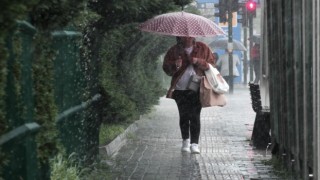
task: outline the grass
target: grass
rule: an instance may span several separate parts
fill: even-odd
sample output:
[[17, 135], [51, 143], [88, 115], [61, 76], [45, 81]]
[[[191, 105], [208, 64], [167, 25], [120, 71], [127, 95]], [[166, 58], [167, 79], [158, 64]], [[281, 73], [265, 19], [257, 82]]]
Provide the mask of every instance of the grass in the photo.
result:
[[[51, 175], [50, 179], [55, 180], [71, 180], [94, 179], [105, 179], [107, 180], [112, 179], [112, 174], [109, 169], [109, 165], [106, 162], [108, 161], [107, 157], [102, 157], [98, 158], [99, 160], [88, 167], [80, 167], [73, 161], [72, 154], [68, 157], [66, 157], [62, 154], [59, 154], [53, 158], [50, 163], [51, 169]], [[109, 143], [113, 140], [119, 135], [125, 131], [125, 129], [132, 123], [128, 123], [114, 124], [102, 124], [100, 128], [99, 141], [100, 145], [105, 145]], [[128, 133], [127, 136], [128, 139], [135, 139], [135, 137], [132, 133]]]
[[101, 180], [112, 180], [112, 174], [110, 170], [110, 165], [109, 165], [106, 163], [107, 159], [100, 157], [97, 161], [88, 167], [82, 169], [81, 172], [81, 180]]
[[125, 130], [130, 124], [102, 124], [100, 128], [99, 140], [99, 144], [102, 145], [108, 144], [109, 143], [114, 139], [120, 134], [124, 132]]
[[79, 173], [80, 175], [80, 172], [78, 167], [76, 164], [72, 163], [72, 155], [69, 156], [69, 158], [65, 158], [62, 154], [59, 154], [53, 158], [50, 163], [51, 169], [50, 179], [53, 180], [80, 180]]
[[110, 170], [110, 166], [107, 162], [109, 161], [108, 157], [99, 157], [94, 163], [90, 165], [85, 167], [81, 167], [77, 165], [73, 159], [72, 154], [67, 158], [61, 153], [51, 159], [50, 164], [51, 169], [50, 178], [52, 180], [90, 180], [99, 179], [108, 180], [112, 180], [112, 174]]
[[[117, 123], [108, 123], [102, 124], [100, 128], [99, 139], [99, 143], [100, 145], [104, 145], [108, 144], [113, 140], [119, 135], [125, 131], [131, 124], [135, 122], [136, 121], [125, 121], [127, 122]], [[154, 107], [151, 107], [149, 111], [142, 116], [147, 119], [148, 119], [153, 117], [153, 113], [155, 109]], [[134, 135], [129, 133], [127, 135], [128, 140], [129, 139], [135, 139]], [[139, 119], [141, 118], [136, 118]]]

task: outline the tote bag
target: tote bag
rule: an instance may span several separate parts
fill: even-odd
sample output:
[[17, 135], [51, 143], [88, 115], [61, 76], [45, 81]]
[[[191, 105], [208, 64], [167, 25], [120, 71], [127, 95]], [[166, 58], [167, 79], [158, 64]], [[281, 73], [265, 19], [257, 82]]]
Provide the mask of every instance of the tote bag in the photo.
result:
[[215, 68], [210, 64], [209, 65], [209, 70], [205, 71], [205, 74], [208, 80], [208, 81], [212, 88], [216, 93], [223, 94], [228, 92], [229, 90], [229, 86], [227, 82], [225, 80], [221, 75], [217, 69]]
[[207, 76], [203, 76], [201, 80], [200, 87], [200, 100], [202, 107], [220, 106], [225, 106], [227, 102], [224, 94], [219, 94], [213, 91], [213, 90], [206, 77]]

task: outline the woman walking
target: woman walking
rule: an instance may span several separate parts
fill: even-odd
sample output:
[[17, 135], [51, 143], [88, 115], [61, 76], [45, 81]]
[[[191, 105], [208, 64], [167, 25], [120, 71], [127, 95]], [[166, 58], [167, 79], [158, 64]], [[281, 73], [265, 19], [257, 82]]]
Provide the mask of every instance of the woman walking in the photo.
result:
[[196, 42], [194, 37], [177, 37], [177, 44], [170, 48], [164, 57], [163, 68], [164, 71], [167, 75], [172, 76], [170, 87], [167, 94], [167, 98], [173, 98], [177, 105], [179, 112], [179, 122], [182, 139], [182, 145], [181, 152], [190, 152], [196, 154], [200, 153], [199, 145], [200, 127], [201, 129], [200, 119], [200, 115], [202, 107], [199, 98], [199, 90], [189, 90], [187, 86], [190, 78], [194, 75], [204, 76], [204, 71], [209, 69], [209, 63], [214, 65], [215, 59], [209, 47], [201, 42]]

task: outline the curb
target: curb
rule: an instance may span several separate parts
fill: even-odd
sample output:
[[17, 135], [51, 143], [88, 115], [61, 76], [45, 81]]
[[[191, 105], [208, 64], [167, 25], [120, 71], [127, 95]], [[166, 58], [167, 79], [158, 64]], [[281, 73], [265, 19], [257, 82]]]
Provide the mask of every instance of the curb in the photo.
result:
[[99, 154], [106, 154], [107, 156], [111, 156], [116, 152], [124, 145], [126, 144], [127, 140], [127, 135], [134, 132], [138, 129], [137, 122], [137, 121], [132, 124], [122, 133], [116, 137], [113, 141], [106, 145], [102, 146], [99, 147]]

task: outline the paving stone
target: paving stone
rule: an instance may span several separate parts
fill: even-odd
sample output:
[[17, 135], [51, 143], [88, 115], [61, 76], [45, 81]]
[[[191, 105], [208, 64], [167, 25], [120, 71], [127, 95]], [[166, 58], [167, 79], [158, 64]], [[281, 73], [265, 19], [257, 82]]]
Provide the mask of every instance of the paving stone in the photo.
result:
[[144, 179], [156, 179], [156, 174], [152, 173], [148, 173], [144, 174], [145, 175], [141, 178]]
[[264, 165], [261, 161], [270, 159], [271, 155], [266, 155], [266, 151], [256, 151], [249, 145], [249, 141], [254, 121], [255, 115], [254, 111], [252, 110], [250, 94], [248, 86], [247, 87], [235, 88], [233, 94], [226, 94], [228, 104], [224, 107], [217, 107], [203, 108], [201, 114], [200, 154], [196, 155], [180, 152], [181, 144], [181, 135], [178, 120], [178, 111], [175, 103], [172, 99], [161, 98], [159, 105], [155, 106], [154, 111], [150, 114], [143, 116], [140, 120], [135, 123], [137, 128], [133, 134], [134, 138], [129, 141], [111, 157], [112, 164], [114, 164], [111, 169], [114, 179], [140, 179], [151, 180], [155, 179], [168, 180], [190, 179], [201, 180], [247, 180], [256, 178], [261, 179], [281, 179], [274, 175], [272, 167]]

